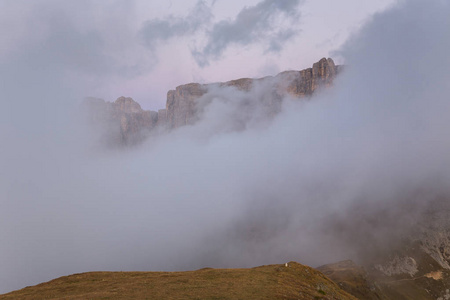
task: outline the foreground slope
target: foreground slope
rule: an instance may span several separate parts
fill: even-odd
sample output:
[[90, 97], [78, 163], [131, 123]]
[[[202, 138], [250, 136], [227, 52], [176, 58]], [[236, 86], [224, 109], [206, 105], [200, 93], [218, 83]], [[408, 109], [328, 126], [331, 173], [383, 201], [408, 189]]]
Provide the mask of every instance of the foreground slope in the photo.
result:
[[323, 274], [312, 268], [291, 261], [288, 265], [270, 265], [247, 269], [213, 269], [209, 268], [185, 272], [91, 272], [62, 277], [51, 281], [6, 294], [0, 296], [0, 299], [356, 299], [341, 289]]

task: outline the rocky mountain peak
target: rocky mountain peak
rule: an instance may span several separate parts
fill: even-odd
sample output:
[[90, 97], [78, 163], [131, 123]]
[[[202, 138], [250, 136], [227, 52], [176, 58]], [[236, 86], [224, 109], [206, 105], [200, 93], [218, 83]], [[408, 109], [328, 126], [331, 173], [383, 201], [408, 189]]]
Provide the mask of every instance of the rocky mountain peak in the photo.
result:
[[143, 111], [139, 103], [138, 103], [131, 98], [129, 97], [120, 96], [122, 97], [117, 98], [114, 104], [116, 108], [117, 109], [122, 112], [127, 113], [139, 113]]
[[[164, 130], [170, 130], [195, 123], [198, 119], [199, 109], [199, 99], [211, 89], [219, 87], [234, 88], [243, 92], [249, 92], [256, 86], [263, 84], [271, 91], [266, 106], [269, 115], [275, 115], [279, 110], [282, 101], [285, 96], [300, 98], [309, 97], [317, 90], [331, 85], [339, 70], [331, 58], [324, 58], [313, 64], [313, 67], [298, 71], [286, 71], [274, 76], [269, 76], [261, 78], [242, 78], [225, 82], [207, 84], [191, 83], [178, 86], [173, 90], [167, 92], [166, 109], [161, 109], [156, 112], [143, 110], [139, 104], [131, 98], [122, 96], [113, 102], [106, 102], [101, 99], [91, 98], [86, 98], [88, 110], [92, 110], [90, 119], [109, 124], [106, 126], [119, 128], [117, 135], [110, 143], [129, 144], [142, 139], [152, 130], [157, 127]], [[111, 138], [115, 134], [110, 134]]]
[[312, 70], [313, 72], [313, 77], [314, 77], [325, 80], [332, 79], [336, 74], [336, 67], [333, 60], [331, 58], [325, 59], [327, 58], [322, 58], [321, 60], [313, 64]]

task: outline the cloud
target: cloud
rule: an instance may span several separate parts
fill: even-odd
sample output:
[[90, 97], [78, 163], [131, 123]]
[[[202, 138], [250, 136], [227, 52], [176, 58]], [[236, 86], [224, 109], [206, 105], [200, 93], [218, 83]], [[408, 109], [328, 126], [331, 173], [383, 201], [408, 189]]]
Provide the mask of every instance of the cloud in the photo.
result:
[[156, 56], [149, 52], [137, 42], [136, 31], [130, 18], [135, 14], [132, 2], [118, 0], [108, 4], [97, 4], [86, 1], [68, 4], [64, 4], [57, 1], [46, 0], [33, 2], [32, 4], [14, 3], [8, 5], [6, 10], [12, 15], [5, 18], [5, 23], [2, 30], [6, 36], [11, 35], [6, 28], [15, 26], [17, 19], [25, 20], [19, 24], [14, 38], [4, 45], [4, 57], [24, 55], [33, 60], [28, 62], [35, 65], [35, 69], [49, 69], [53, 68], [64, 69], [79, 77], [82, 73], [86, 80], [92, 80], [96, 86], [106, 78], [110, 79], [114, 77], [126, 78], [138, 76], [152, 68], [156, 62]]
[[[449, 94], [449, 3], [442, 1], [425, 2], [416, 0], [403, 2], [390, 10], [376, 15], [341, 51], [347, 65], [332, 88], [307, 101], [285, 99], [277, 116], [266, 115], [265, 105], [271, 91], [264, 84], [247, 93], [229, 89], [212, 89], [202, 100], [202, 115], [198, 122], [149, 141], [141, 147], [121, 152], [99, 152], [90, 148], [89, 129], [85, 131], [74, 115], [78, 99], [85, 95], [90, 67], [73, 63], [77, 58], [94, 57], [101, 45], [94, 44], [87, 54], [73, 50], [68, 58], [56, 51], [78, 43], [62, 42], [74, 35], [66, 28], [60, 46], [46, 48], [40, 43], [59, 33], [59, 27], [49, 26], [44, 37], [33, 40], [34, 31], [27, 32], [23, 50], [1, 56], [0, 82], [2, 93], [1, 128], [2, 152], [0, 163], [0, 291], [5, 292], [72, 273], [99, 270], [175, 270], [207, 267], [242, 267], [296, 260], [302, 263], [315, 265], [349, 257], [368, 248], [381, 248], [397, 237], [409, 233], [438, 197], [448, 199], [450, 172], [448, 128]], [[91, 36], [77, 27], [74, 41], [89, 41]]]
[[208, 6], [205, 1], [199, 1], [186, 17], [179, 17], [171, 15], [161, 19], [153, 19], [146, 21], [139, 33], [143, 42], [151, 51], [155, 51], [157, 46], [176, 37], [189, 37], [202, 36], [206, 41], [206, 45], [200, 47], [195, 45], [192, 54], [198, 65], [202, 67], [208, 65], [210, 60], [219, 60], [226, 49], [232, 46], [244, 47], [254, 44], [262, 44], [266, 52], [280, 52], [285, 44], [299, 33], [298, 22], [300, 15], [298, 8], [301, 0], [284, 0], [280, 1], [270, 0], [264, 0], [253, 6], [243, 8], [233, 20], [225, 20], [213, 22], [214, 16], [212, 12], [212, 5]]
[[297, 25], [300, 14], [298, 10], [300, 0], [285, 0], [281, 1], [269, 0], [264, 0], [253, 6], [242, 9], [233, 21], [226, 20], [215, 23], [211, 30], [207, 32], [207, 44], [200, 50], [194, 50], [193, 54], [197, 62], [201, 66], [208, 65], [210, 59], [216, 60], [220, 58], [225, 50], [231, 46], [247, 46], [254, 43], [258, 43], [263, 44], [266, 52], [279, 52], [285, 43], [299, 33]]
[[155, 50], [156, 46], [161, 42], [169, 40], [175, 37], [190, 36], [201, 30], [210, 23], [213, 17], [210, 6], [207, 5], [205, 1], [198, 1], [194, 7], [185, 18], [177, 17], [172, 15], [168, 16], [163, 19], [152, 19], [145, 22], [139, 33], [145, 45], [152, 50]]
[[[211, 246], [196, 257], [205, 265], [253, 265], [288, 260], [295, 256], [301, 257], [300, 261], [315, 265], [341, 259], [363, 259], [378, 251], [386, 251], [396, 246], [396, 242], [405, 237], [416, 237], [421, 222], [432, 222], [436, 220], [424, 219], [424, 211], [448, 210], [449, 189], [445, 183], [450, 177], [450, 162], [446, 154], [450, 149], [450, 143], [445, 132], [450, 124], [446, 115], [450, 109], [448, 80], [450, 40], [446, 34], [450, 12], [448, 3], [439, 1], [426, 5], [419, 1], [405, 1], [387, 11], [376, 15], [359, 33], [346, 43], [340, 53], [346, 60], [347, 65], [331, 90], [317, 96], [308, 103], [285, 103], [284, 109], [267, 131], [257, 134], [246, 131], [241, 145], [246, 167], [251, 170], [246, 181], [246, 207], [231, 226], [205, 240]], [[446, 222], [445, 216], [436, 222]]]

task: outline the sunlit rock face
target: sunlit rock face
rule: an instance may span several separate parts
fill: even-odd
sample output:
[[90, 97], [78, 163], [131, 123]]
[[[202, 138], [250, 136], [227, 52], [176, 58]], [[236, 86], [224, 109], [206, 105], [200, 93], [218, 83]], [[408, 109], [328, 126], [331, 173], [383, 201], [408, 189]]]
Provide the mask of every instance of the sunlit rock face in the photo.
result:
[[202, 96], [207, 92], [207, 86], [196, 83], [192, 83], [184, 85], [179, 86], [174, 90], [170, 90], [167, 94], [166, 110], [167, 114], [167, 118], [166, 123], [168, 128], [175, 128], [189, 124], [193, 124], [194, 117], [196, 113], [196, 100]]
[[140, 105], [131, 98], [122, 96], [117, 99], [114, 103], [115, 108], [118, 112], [127, 113], [140, 113], [143, 111]]
[[287, 97], [300, 98], [309, 97], [317, 90], [323, 87], [329, 87], [338, 73], [339, 67], [335, 65], [331, 58], [323, 58], [310, 68], [299, 71], [286, 71], [274, 76], [255, 79], [243, 78], [221, 83], [204, 84], [192, 83], [181, 85], [167, 92], [166, 108], [158, 110], [158, 112], [143, 110], [139, 104], [131, 98], [120, 97], [114, 102], [109, 102], [96, 98], [87, 98], [83, 105], [87, 108], [90, 122], [101, 132], [100, 137], [102, 143], [112, 146], [133, 145], [143, 141], [152, 133], [159, 133], [185, 126], [194, 124], [199, 118], [199, 99], [212, 89], [229, 88], [242, 92], [248, 93], [257, 88], [263, 86], [266, 92], [261, 100], [268, 116], [274, 115], [279, 112], [283, 98]]
[[197, 100], [209, 91], [212, 86], [227, 87], [232, 87], [245, 92], [250, 92], [257, 84], [263, 84], [272, 88], [273, 92], [271, 102], [275, 111], [282, 98], [286, 96], [298, 97], [298, 98], [310, 96], [318, 89], [322, 87], [330, 86], [338, 73], [338, 69], [331, 58], [322, 58], [319, 62], [315, 63], [313, 67], [300, 71], [286, 71], [279, 74], [274, 77], [271, 76], [257, 79], [243, 78], [222, 83], [206, 84], [191, 83], [179, 86], [174, 90], [170, 90], [167, 95], [167, 102], [166, 106], [167, 118], [166, 123], [167, 127], [171, 129], [194, 123], [196, 119], [197, 109]]

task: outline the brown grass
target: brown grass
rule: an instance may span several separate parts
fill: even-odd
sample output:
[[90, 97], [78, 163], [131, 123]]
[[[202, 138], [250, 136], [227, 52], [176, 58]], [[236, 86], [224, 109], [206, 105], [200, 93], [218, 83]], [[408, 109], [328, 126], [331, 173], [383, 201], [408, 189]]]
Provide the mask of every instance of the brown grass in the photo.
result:
[[336, 284], [319, 272], [311, 268], [291, 261], [288, 267], [284, 265], [274, 265], [264, 266], [248, 269], [203, 269], [195, 271], [181, 272], [94, 272], [78, 274], [63, 277], [44, 283], [6, 294], [0, 295], [0, 299], [356, 299], [339, 288]]

